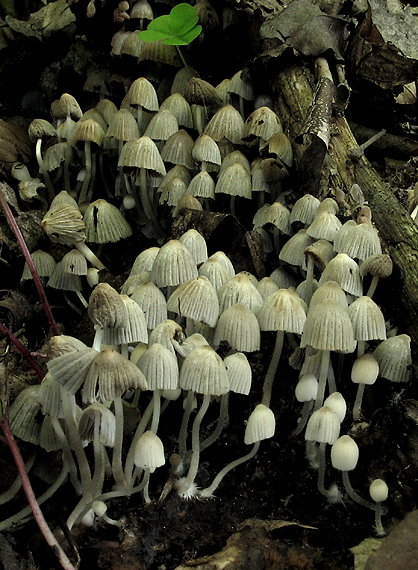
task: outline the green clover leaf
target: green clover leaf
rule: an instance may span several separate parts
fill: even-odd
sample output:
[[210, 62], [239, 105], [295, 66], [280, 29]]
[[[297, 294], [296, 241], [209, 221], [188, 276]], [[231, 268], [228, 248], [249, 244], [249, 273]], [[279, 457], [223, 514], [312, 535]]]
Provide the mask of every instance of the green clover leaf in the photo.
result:
[[201, 26], [197, 24], [198, 18], [195, 11], [191, 5], [186, 3], [183, 3], [176, 6], [171, 10], [170, 14], [161, 16], [151, 21], [146, 30], [139, 33], [139, 38], [144, 42], [160, 41], [165, 44], [170, 45], [189, 45], [194, 39], [198, 37], [202, 30]]

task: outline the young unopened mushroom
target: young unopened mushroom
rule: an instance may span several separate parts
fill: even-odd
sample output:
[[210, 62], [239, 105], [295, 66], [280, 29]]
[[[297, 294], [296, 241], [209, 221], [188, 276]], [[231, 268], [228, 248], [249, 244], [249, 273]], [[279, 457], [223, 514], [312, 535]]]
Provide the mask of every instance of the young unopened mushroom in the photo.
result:
[[298, 421], [298, 426], [292, 433], [292, 435], [297, 435], [302, 432], [305, 426], [317, 395], [318, 387], [318, 382], [316, 377], [311, 373], [306, 373], [301, 376], [295, 389], [295, 395], [298, 402], [303, 402], [303, 407], [302, 414]]
[[331, 461], [334, 468], [340, 470], [342, 473], [343, 482], [345, 489], [350, 497], [357, 503], [370, 509], [375, 510], [375, 506], [361, 497], [353, 488], [349, 479], [348, 472], [356, 468], [359, 456], [359, 450], [355, 441], [348, 435], [343, 435], [333, 443], [331, 450]]
[[220, 471], [209, 486], [199, 492], [199, 496], [207, 498], [212, 497], [215, 491], [226, 474], [233, 469], [243, 463], [251, 459], [257, 453], [261, 441], [273, 437], [275, 430], [275, 417], [271, 409], [262, 404], [258, 404], [250, 416], [247, 423], [244, 438], [244, 442], [247, 446], [253, 444], [251, 451], [244, 456], [231, 462]]
[[379, 374], [379, 364], [375, 357], [371, 353], [366, 353], [355, 360], [351, 372], [351, 378], [353, 382], [358, 384], [356, 399], [353, 408], [353, 419], [357, 421], [360, 417], [361, 405], [365, 386], [374, 384]]
[[324, 406], [315, 411], [308, 420], [305, 433], [305, 440], [308, 442], [315, 442], [319, 443], [318, 454], [318, 476], [317, 483], [319, 492], [328, 498], [336, 499], [336, 492], [334, 486], [327, 490], [324, 485], [325, 467], [325, 449], [327, 443], [333, 445], [339, 436], [340, 428], [340, 422], [337, 414], [329, 408]]
[[385, 481], [381, 479], [374, 479], [369, 487], [369, 491], [371, 499], [376, 502], [375, 515], [375, 528], [377, 536], [382, 537], [386, 535], [381, 519], [382, 513], [382, 505], [381, 503], [387, 499], [389, 490], [387, 485]]

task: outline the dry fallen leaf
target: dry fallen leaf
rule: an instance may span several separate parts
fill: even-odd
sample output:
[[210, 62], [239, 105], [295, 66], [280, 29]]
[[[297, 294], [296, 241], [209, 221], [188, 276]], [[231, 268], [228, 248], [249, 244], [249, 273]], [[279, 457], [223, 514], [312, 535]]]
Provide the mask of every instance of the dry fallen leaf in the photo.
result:
[[57, 0], [50, 3], [36, 12], [31, 14], [27, 21], [19, 20], [11, 16], [6, 16], [6, 21], [12, 30], [21, 33], [26, 36], [33, 36], [41, 40], [48, 37], [53, 33], [67, 26], [76, 20], [68, 5], [66, 0]]

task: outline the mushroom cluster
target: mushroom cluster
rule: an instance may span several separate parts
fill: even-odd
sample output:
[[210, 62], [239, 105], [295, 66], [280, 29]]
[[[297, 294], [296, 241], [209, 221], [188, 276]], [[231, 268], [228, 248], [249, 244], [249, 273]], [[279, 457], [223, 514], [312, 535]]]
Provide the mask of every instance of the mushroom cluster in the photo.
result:
[[[333, 502], [342, 495], [335, 485], [326, 489], [326, 444], [331, 445], [332, 468], [342, 471], [344, 487], [350, 498], [375, 511], [377, 533], [382, 536], [381, 503], [388, 495], [385, 487], [376, 483], [370, 492], [374, 503], [362, 499], [352, 488], [347, 473], [356, 467], [359, 451], [353, 437], [339, 434], [345, 420], [356, 422], [362, 418], [363, 392], [381, 377], [394, 382], [409, 382], [411, 371], [410, 338], [405, 334], [388, 337], [383, 313], [372, 297], [379, 279], [391, 275], [391, 260], [384, 252], [370, 213], [361, 208], [343, 224], [339, 204], [331, 196], [321, 201], [308, 194], [295, 201], [285, 186], [292, 167], [292, 146], [275, 111], [265, 102], [254, 102], [253, 85], [242, 71], [215, 88], [184, 67], [175, 76], [169, 95], [162, 100], [152, 82], [143, 76], [133, 81], [119, 107], [106, 98], [84, 113], [73, 96], [65, 94], [52, 105], [53, 122], [45, 136], [57, 136], [42, 157], [42, 124], [33, 124], [31, 130], [48, 207], [41, 225], [50, 239], [69, 249], [58, 263], [43, 251], [32, 256], [51, 287], [76, 292], [87, 311], [95, 333], [91, 347], [68, 335], [54, 336], [49, 343], [48, 371], [40, 386], [24, 390], [11, 407], [11, 426], [16, 436], [51, 451], [62, 450], [62, 471], [44, 501], [69, 477], [79, 498], [66, 523], [69, 529], [81, 521], [89, 525], [96, 515], [106, 521], [106, 500], [141, 492], [146, 503], [151, 502], [150, 485], [154, 471], [166, 465], [164, 442], [158, 434], [166, 408], [182, 400], [182, 417], [171, 428], [178, 447], [168, 459], [170, 488], [163, 488], [162, 498], [173, 488], [183, 499], [211, 497], [230, 471], [255, 456], [262, 440], [275, 437], [276, 382], [295, 382], [295, 404], [304, 403], [299, 424], [293, 427], [293, 438], [304, 432], [308, 457], [318, 469], [318, 490]], [[205, 238], [195, 229], [189, 229], [178, 239], [171, 239], [159, 215], [167, 210], [174, 219], [184, 207], [198, 210], [213, 209], [249, 217], [263, 244], [264, 255], [275, 260], [275, 270], [261, 279], [247, 272], [238, 272], [224, 251], [209, 252]], [[242, 441], [253, 448], [224, 467], [203, 490], [199, 488], [200, 454], [216, 443], [227, 426], [229, 404], [235, 393], [248, 397], [251, 410]], [[120, 291], [101, 281], [99, 270], [106, 268], [85, 242], [99, 246], [131, 237], [133, 224], [156, 244], [139, 252]], [[251, 354], [263, 350], [267, 334], [275, 333], [275, 344], [261, 387], [252, 387]], [[357, 397], [346, 405], [340, 367], [335, 367], [336, 357], [350, 369], [352, 382], [358, 385]], [[283, 378], [281, 363], [290, 349], [294, 379]], [[202, 428], [209, 406], [218, 418], [211, 434]], [[27, 515], [22, 513], [0, 523], [0, 531]], [[138, 6], [138, 20], [152, 19], [152, 11], [140, 12]], [[135, 57], [146, 58], [145, 47], [136, 45]], [[126, 428], [127, 418], [133, 414], [136, 422], [130, 433]], [[106, 163], [113, 165], [114, 179], [107, 177]], [[84, 278], [93, 290], [86, 301]], [[54, 185], [48, 173], [58, 170]], [[125, 10], [114, 16], [123, 22]]]

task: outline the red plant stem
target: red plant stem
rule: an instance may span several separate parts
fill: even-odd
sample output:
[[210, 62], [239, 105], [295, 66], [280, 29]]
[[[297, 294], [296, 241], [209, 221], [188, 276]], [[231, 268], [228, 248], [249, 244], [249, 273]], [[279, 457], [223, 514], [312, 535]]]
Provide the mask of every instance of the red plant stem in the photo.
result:
[[47, 523], [44, 517], [31, 486], [29, 478], [26, 471], [24, 462], [4, 414], [2, 416], [0, 425], [9, 447], [14, 459], [19, 475], [22, 481], [22, 486], [36, 521], [46, 541], [53, 551], [61, 565], [66, 570], [75, 570], [75, 568], [62, 549]]
[[32, 367], [41, 379], [45, 378], [44, 377], [44, 373], [33, 358], [31, 354], [21, 342], [10, 332], [8, 328], [4, 326], [0, 320], [0, 331], [6, 336], [7, 336], [16, 348], [24, 357], [27, 361]]
[[34, 264], [24, 238], [6, 200], [2, 188], [7, 183], [3, 182], [0, 182], [0, 204], [5, 214], [19, 244], [26, 261], [32, 274], [35, 285], [38, 291], [39, 296], [47, 317], [49, 323], [54, 335], [60, 335], [58, 328], [52, 313], [51, 308], [46, 297], [45, 292]]

